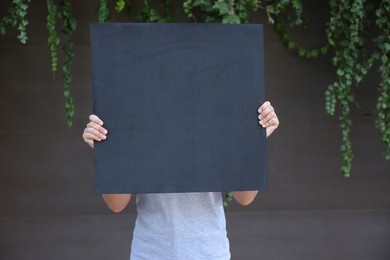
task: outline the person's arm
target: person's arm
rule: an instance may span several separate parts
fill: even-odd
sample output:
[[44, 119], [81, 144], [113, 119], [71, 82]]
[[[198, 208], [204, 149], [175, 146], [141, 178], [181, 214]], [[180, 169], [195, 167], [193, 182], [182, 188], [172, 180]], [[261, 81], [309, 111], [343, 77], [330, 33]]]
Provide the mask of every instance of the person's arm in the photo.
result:
[[[258, 109], [259, 116], [258, 114], [259, 123], [262, 127], [266, 128], [266, 133], [267, 139], [279, 125], [279, 121], [274, 109], [269, 101], [265, 101]], [[238, 192], [232, 192], [232, 194], [236, 201], [242, 205], [248, 205], [253, 202], [253, 201], [258, 193], [258, 191], [242, 191]]]
[[[89, 118], [90, 122], [87, 125], [84, 131], [82, 136], [85, 142], [92, 148], [94, 148], [94, 141], [101, 141], [107, 139], [107, 130], [103, 126], [103, 122], [100, 118], [95, 115], [90, 115]], [[103, 199], [107, 205], [113, 212], [118, 213], [122, 211], [128, 204], [131, 198], [131, 194], [102, 194]]]
[[237, 192], [232, 192], [232, 194], [235, 200], [240, 204], [244, 206], [246, 206], [252, 203], [258, 193], [258, 191], [235, 191]]
[[131, 198], [131, 194], [103, 194], [102, 196], [107, 205], [113, 212], [118, 213], [125, 209], [129, 202]]

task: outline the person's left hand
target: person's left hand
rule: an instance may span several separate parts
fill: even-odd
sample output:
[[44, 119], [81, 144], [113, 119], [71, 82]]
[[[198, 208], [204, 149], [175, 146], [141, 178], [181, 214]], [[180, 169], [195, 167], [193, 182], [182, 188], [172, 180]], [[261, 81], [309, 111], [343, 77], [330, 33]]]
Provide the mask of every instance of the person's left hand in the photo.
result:
[[259, 123], [262, 127], [266, 128], [266, 136], [269, 137], [279, 125], [279, 121], [277, 116], [273, 107], [269, 101], [265, 101], [258, 109], [259, 116], [258, 114]]

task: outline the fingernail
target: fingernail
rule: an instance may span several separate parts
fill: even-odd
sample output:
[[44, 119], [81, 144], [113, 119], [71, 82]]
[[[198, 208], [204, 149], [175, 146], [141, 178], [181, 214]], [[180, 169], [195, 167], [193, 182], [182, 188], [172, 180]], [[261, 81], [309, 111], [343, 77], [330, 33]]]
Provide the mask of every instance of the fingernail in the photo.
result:
[[107, 134], [107, 130], [104, 129], [103, 133], [104, 131], [104, 134]]
[[103, 136], [102, 139], [106, 139], [106, 136]]
[[257, 117], [260, 119], [262, 119], [262, 116], [260, 115]]

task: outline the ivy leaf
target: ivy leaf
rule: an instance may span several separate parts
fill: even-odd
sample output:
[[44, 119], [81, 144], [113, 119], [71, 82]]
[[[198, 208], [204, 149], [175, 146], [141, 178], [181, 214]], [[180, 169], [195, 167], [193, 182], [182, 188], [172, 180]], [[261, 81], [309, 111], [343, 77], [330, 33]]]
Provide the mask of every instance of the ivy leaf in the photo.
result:
[[306, 52], [303, 48], [300, 48], [298, 52], [299, 56], [301, 57], [305, 56]]
[[288, 49], [290, 49], [290, 50], [295, 48], [296, 44], [295, 46], [294, 42], [290, 41], [289, 43], [288, 41]]
[[125, 7], [126, 4], [125, 4], [124, 0], [117, 0], [116, 3], [115, 9], [117, 13], [118, 11], [118, 13], [122, 12]]
[[212, 8], [218, 11], [220, 15], [224, 15], [229, 14], [230, 10], [230, 8], [228, 4], [221, 0], [218, 0], [214, 5]]
[[229, 16], [224, 16], [222, 22], [222, 23], [227, 24], [239, 24], [241, 23], [240, 18], [236, 15], [227, 15]]
[[318, 56], [318, 50], [312, 50], [311, 52], [311, 56], [315, 58]]
[[192, 5], [193, 7], [200, 6], [204, 6], [208, 4], [206, 0], [194, 0]]

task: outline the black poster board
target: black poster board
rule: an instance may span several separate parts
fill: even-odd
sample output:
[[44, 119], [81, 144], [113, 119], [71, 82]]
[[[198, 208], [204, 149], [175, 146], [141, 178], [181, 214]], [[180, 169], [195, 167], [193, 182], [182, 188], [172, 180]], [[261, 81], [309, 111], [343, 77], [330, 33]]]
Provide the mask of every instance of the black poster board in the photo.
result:
[[94, 153], [96, 188], [96, 193], [151, 193], [267, 190], [266, 156], [266, 132], [258, 123], [258, 108], [264, 101], [264, 69], [262, 24], [230, 25], [225, 24], [135, 23], [93, 23], [91, 28], [92, 83], [93, 87], [93, 112], [104, 121], [104, 126], [108, 131], [107, 140], [95, 143]]

